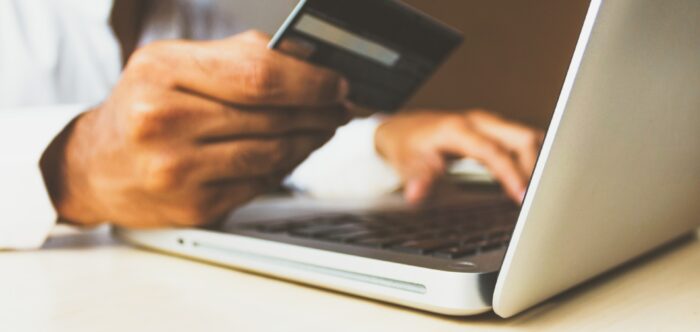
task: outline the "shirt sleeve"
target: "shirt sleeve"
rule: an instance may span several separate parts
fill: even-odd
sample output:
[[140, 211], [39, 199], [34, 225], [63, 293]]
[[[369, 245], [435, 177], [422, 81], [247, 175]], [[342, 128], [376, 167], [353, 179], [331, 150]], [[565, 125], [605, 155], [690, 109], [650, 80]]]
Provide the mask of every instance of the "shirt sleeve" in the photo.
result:
[[39, 162], [44, 151], [54, 138], [79, 114], [88, 108], [87, 105], [66, 105], [60, 106], [0, 110], [0, 191], [0, 249], [33, 249], [41, 246], [56, 222], [57, 217], [45, 186]]
[[358, 119], [339, 129], [331, 140], [325, 145], [314, 153], [305, 161], [286, 179], [285, 184], [289, 187], [309, 194], [314, 197], [326, 199], [367, 199], [387, 194], [399, 189], [401, 185], [401, 180], [399, 174], [376, 152], [374, 140], [376, 130], [382, 122], [382, 116], [375, 116], [365, 119]]

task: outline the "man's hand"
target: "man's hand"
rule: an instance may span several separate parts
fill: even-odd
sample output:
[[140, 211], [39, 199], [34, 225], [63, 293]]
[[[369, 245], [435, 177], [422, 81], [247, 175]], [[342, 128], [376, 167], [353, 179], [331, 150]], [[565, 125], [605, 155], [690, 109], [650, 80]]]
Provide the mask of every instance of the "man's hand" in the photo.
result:
[[348, 90], [346, 81], [336, 73], [266, 49], [268, 37], [256, 32], [249, 32], [225, 40], [208, 42], [169, 41], [156, 43], [139, 50], [131, 57], [120, 81], [109, 98], [100, 106], [82, 115], [63, 135], [62, 144], [52, 144], [42, 163], [50, 193], [61, 217], [76, 223], [90, 225], [108, 221], [125, 227], [190, 226], [201, 225], [215, 220], [281, 181], [282, 177], [330, 138], [337, 127], [348, 118], [342, 106]]
[[471, 157], [483, 163], [503, 185], [507, 194], [518, 203], [522, 201], [527, 184], [534, 167], [543, 136], [542, 132], [504, 119], [491, 113], [480, 111], [452, 112], [423, 111], [398, 114], [388, 120], [378, 128], [375, 138], [376, 149], [400, 172], [405, 184], [405, 195], [408, 201], [415, 203], [422, 201], [427, 195], [434, 181], [445, 172], [447, 159]]

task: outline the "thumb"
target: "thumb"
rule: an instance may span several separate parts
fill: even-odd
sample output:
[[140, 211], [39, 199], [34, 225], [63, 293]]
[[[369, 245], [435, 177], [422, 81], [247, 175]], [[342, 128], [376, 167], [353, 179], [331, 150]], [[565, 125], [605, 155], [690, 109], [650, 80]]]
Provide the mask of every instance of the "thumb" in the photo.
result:
[[310, 58], [316, 50], [316, 47], [312, 44], [301, 39], [287, 37], [282, 39], [276, 48], [283, 53], [301, 60], [306, 60]]

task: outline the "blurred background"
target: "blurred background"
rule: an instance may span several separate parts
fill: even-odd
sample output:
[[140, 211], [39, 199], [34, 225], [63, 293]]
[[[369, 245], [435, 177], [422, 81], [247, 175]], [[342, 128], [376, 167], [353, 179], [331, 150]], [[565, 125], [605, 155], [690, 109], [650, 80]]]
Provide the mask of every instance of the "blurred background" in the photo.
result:
[[[470, 0], [404, 0], [410, 4], [425, 11], [462, 31], [465, 37], [463, 45], [416, 96], [409, 103], [409, 107], [464, 108], [480, 107], [492, 110], [512, 118], [543, 128], [549, 124], [588, 6], [589, 0], [549, 0], [527, 1], [499, 0], [478, 1]], [[290, 0], [275, 0], [223, 1], [221, 5], [234, 12], [247, 13], [237, 18], [237, 23], [246, 28], [254, 27], [270, 33], [274, 32], [297, 2]]]

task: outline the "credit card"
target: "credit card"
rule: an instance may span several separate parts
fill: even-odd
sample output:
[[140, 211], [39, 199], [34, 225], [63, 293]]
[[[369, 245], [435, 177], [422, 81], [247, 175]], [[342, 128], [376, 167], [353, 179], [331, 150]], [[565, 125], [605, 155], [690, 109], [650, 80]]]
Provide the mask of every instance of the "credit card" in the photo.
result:
[[390, 112], [398, 110], [421, 86], [462, 42], [462, 33], [416, 9], [396, 0], [301, 0], [270, 42], [269, 48], [284, 51], [285, 45], [301, 46], [309, 62], [332, 69], [344, 75], [350, 82], [351, 88], [349, 99], [356, 105], [373, 110]]

